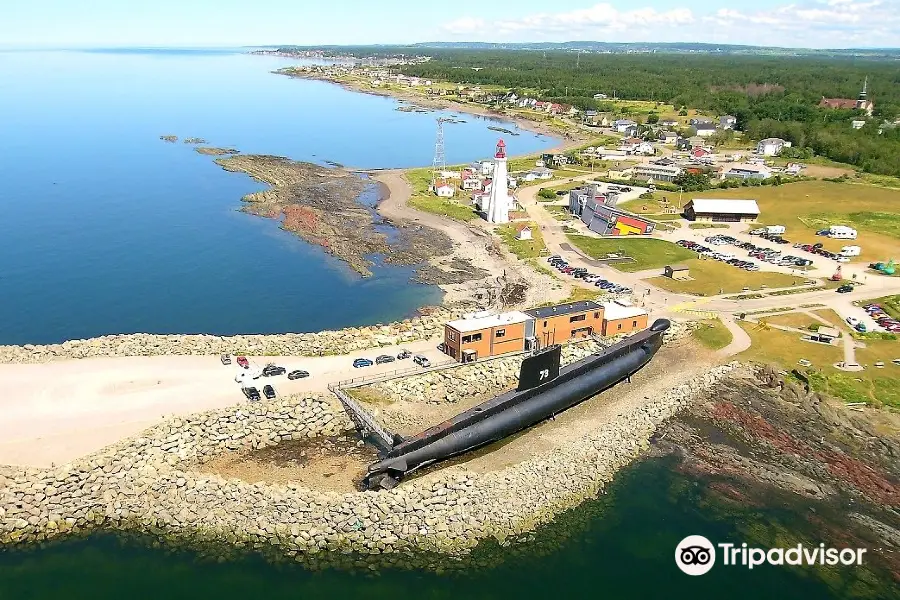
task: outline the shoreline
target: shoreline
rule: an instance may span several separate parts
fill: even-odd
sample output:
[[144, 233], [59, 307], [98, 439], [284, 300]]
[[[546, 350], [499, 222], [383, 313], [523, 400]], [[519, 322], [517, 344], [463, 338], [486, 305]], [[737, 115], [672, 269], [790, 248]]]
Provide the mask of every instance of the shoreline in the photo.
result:
[[[559, 140], [558, 144], [543, 151], [547, 153], [564, 153], [591, 141], [588, 135], [573, 136], [570, 132], [562, 132], [555, 128], [521, 116], [496, 112], [480, 105], [436, 98], [431, 98], [418, 94], [393, 90], [388, 91], [369, 88], [350, 82], [327, 76], [322, 76], [312, 73], [290, 73], [279, 69], [271, 73], [292, 78], [326, 82], [343, 88], [348, 91], [393, 99], [432, 110], [445, 110], [483, 117], [495, 118], [531, 132]], [[525, 153], [508, 156], [511, 159], [525, 158], [538, 153]], [[356, 168], [352, 169], [366, 171], [375, 169]]]

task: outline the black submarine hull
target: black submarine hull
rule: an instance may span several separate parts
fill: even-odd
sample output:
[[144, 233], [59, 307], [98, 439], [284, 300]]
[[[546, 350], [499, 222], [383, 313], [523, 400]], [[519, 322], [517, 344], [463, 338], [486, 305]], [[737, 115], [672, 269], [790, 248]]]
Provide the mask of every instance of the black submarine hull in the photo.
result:
[[[563, 368], [555, 378], [541, 385], [526, 390], [509, 392], [468, 410], [445, 422], [397, 444], [384, 459], [371, 465], [363, 482], [364, 489], [391, 489], [406, 475], [418, 469], [505, 438], [570, 408], [628, 378], [646, 365], [661, 347], [663, 335], [670, 325], [668, 320], [658, 319], [651, 327], [596, 354]], [[524, 379], [526, 367], [524, 363], [520, 380]]]

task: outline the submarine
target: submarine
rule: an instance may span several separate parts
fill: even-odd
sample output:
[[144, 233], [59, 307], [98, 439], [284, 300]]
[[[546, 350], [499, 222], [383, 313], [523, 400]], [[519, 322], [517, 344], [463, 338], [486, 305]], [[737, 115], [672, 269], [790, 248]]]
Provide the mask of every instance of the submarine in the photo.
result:
[[524, 359], [520, 368], [519, 383], [517, 388], [488, 400], [418, 434], [407, 438], [380, 428], [383, 448], [382, 459], [370, 465], [362, 482], [363, 490], [388, 490], [398, 485], [404, 477], [422, 468], [500, 440], [558, 414], [631, 377], [651, 360], [663, 343], [663, 335], [671, 326], [668, 319], [657, 319], [650, 327], [581, 360], [560, 368], [561, 345], [549, 346]]

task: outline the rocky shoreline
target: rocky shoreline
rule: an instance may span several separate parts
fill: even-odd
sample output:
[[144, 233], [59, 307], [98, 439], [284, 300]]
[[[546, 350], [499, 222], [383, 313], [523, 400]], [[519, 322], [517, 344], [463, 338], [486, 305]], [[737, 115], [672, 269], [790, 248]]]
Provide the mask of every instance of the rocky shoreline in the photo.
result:
[[466, 555], [484, 539], [504, 542], [526, 533], [596, 494], [624, 466], [644, 452], [656, 427], [736, 367], [730, 364], [711, 369], [697, 379], [640, 406], [625, 411], [616, 419], [571, 439], [554, 453], [538, 454], [504, 469], [479, 473], [457, 464], [420, 476], [391, 491], [341, 493], [311, 489], [301, 483], [255, 484], [196, 471], [195, 465], [223, 453], [262, 448], [293, 440], [350, 434], [351, 425], [335, 401], [326, 397], [296, 396], [171, 419], [134, 438], [67, 465], [45, 470], [3, 468], [0, 472], [0, 545], [19, 546], [103, 530], [147, 533], [169, 542], [199, 549], [222, 543], [239, 549], [264, 550], [316, 568], [345, 561], [346, 556], [364, 557], [366, 565], [447, 568], [446, 557]]
[[0, 345], [0, 363], [41, 363], [56, 360], [109, 357], [178, 355], [215, 355], [225, 353], [261, 356], [318, 356], [344, 354], [363, 349], [397, 345], [419, 340], [435, 338], [442, 335], [444, 322], [458, 317], [459, 311], [441, 307], [422, 307], [419, 316], [386, 325], [377, 325], [311, 333], [298, 333], [221, 336], [201, 334], [170, 335], [137, 333], [133, 334], [111, 335], [82, 340], [71, 340], [59, 344], [39, 345]]

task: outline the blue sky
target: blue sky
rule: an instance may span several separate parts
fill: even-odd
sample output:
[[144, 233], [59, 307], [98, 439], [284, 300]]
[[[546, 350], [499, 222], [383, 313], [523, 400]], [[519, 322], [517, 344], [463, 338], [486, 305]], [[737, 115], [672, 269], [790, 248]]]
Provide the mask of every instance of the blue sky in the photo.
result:
[[454, 3], [388, 0], [336, 0], [329, 2], [297, 0], [9, 0], [0, 12], [0, 46], [220, 46], [274, 44], [339, 44], [402, 43], [428, 41], [550, 41], [585, 40], [614, 41], [675, 41], [821, 47], [900, 46], [900, 0], [664, 0], [567, 0], [561, 3], [544, 0], [503, 0]]

